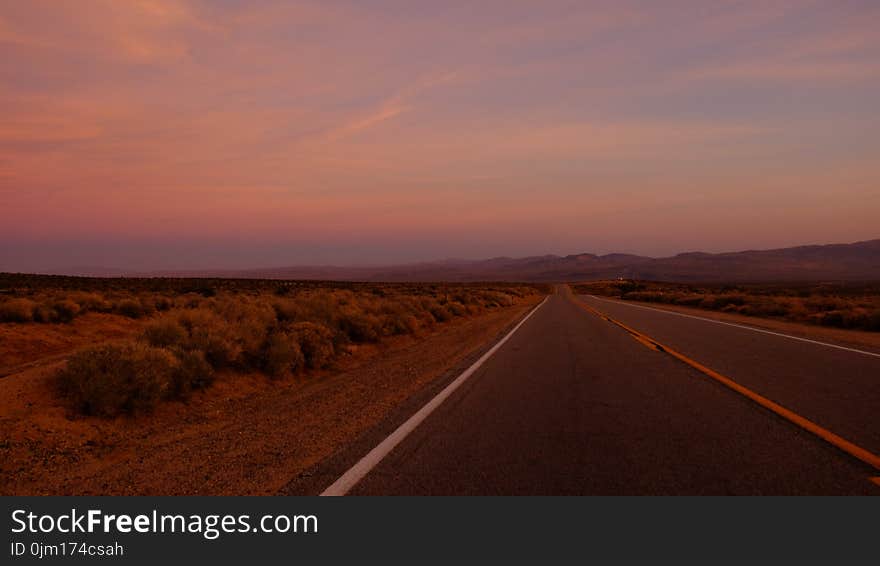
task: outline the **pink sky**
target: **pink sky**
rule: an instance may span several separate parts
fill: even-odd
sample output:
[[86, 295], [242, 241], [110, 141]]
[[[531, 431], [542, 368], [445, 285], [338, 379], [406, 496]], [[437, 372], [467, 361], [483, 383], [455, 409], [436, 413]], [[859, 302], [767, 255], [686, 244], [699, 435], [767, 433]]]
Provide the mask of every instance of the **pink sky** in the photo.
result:
[[686, 250], [720, 251], [880, 238], [880, 6], [875, 2], [394, 2], [83, 1], [74, 3], [44, 1], [6, 2], [0, 8], [0, 241], [0, 270], [61, 270], [80, 265], [138, 269], [269, 266], [308, 263], [384, 263], [442, 258], [617, 251], [662, 256]]

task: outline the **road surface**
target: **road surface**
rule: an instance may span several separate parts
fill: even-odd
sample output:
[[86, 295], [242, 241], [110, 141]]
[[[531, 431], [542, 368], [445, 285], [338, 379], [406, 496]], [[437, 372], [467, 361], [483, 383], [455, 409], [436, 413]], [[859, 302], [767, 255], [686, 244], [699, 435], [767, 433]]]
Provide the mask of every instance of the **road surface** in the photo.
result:
[[880, 472], [668, 355], [638, 341], [620, 327], [586, 311], [577, 301], [584, 301], [754, 389], [866, 449], [876, 451], [880, 442], [877, 418], [871, 418], [880, 406], [880, 358], [586, 297], [574, 297], [562, 286], [480, 367], [346, 492], [354, 495], [429, 494], [880, 494], [880, 485], [872, 481]]

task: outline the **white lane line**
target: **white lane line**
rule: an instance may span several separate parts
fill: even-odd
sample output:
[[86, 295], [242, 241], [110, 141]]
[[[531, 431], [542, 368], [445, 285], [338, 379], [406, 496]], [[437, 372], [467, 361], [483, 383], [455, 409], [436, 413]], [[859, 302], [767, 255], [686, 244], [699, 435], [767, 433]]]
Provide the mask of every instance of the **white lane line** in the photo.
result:
[[415, 429], [460, 386], [481, 367], [483, 363], [487, 360], [510, 339], [513, 335], [533, 314], [547, 302], [549, 295], [522, 319], [514, 328], [459, 376], [386, 438], [320, 494], [322, 496], [344, 496], [389, 453]]
[[661, 309], [619, 301], [601, 298], [593, 295], [585, 295], [591, 298], [601, 301], [630, 307], [637, 308], [704, 321], [722, 325], [730, 326], [752, 331], [786, 338], [799, 341], [860, 354], [876, 357], [880, 357], [880, 353], [862, 350], [838, 345], [804, 338], [757, 328], [739, 324], [727, 322]]

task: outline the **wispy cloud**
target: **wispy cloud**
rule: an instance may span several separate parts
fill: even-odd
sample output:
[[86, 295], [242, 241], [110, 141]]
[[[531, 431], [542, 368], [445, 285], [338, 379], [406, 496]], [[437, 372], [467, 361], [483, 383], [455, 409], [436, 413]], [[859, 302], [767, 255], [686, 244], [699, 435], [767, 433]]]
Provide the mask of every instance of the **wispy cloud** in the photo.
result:
[[317, 136], [317, 141], [321, 143], [335, 142], [376, 126], [412, 109], [415, 100], [420, 94], [433, 88], [452, 83], [460, 76], [458, 72], [444, 72], [437, 74], [426, 76], [412, 82], [384, 100], [375, 108], [364, 114], [358, 115], [338, 125], [331, 128]]
[[[871, 3], [702, 1], [638, 2], [485, 2], [333, 3], [316, 1], [84, 0], [75, 3], [34, 0], [0, 5], [0, 106], [5, 110], [0, 125], [0, 237], [22, 236], [150, 238], [160, 217], [167, 238], [219, 238], [228, 227], [266, 239], [293, 241], [372, 234], [375, 245], [414, 241], [428, 232], [453, 255], [480, 235], [493, 234], [497, 242], [539, 240], [554, 230], [561, 245], [588, 249], [590, 239], [604, 237], [583, 214], [611, 214], [645, 228], [631, 238], [653, 238], [647, 226], [668, 227], [681, 238], [694, 217], [719, 211], [739, 193], [764, 204], [761, 194], [814, 196], [846, 186], [846, 203], [868, 202], [880, 179], [877, 101], [880, 95], [880, 37], [874, 28], [880, 13]], [[826, 213], [826, 225], [869, 231], [868, 221], [848, 224]], [[728, 219], [723, 231], [735, 233], [734, 219]]]

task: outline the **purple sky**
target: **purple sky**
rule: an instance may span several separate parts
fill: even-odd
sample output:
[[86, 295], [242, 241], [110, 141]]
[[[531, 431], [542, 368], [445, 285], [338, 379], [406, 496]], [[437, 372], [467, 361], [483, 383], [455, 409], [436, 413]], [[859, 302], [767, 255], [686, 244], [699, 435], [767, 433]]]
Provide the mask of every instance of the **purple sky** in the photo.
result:
[[0, 5], [0, 270], [58, 270], [81, 265], [142, 269], [384, 263], [442, 258], [615, 251], [661, 256], [687, 250], [722, 251], [880, 238], [880, 2], [311, 2], [143, 0], [63, 3], [38, 0]]

